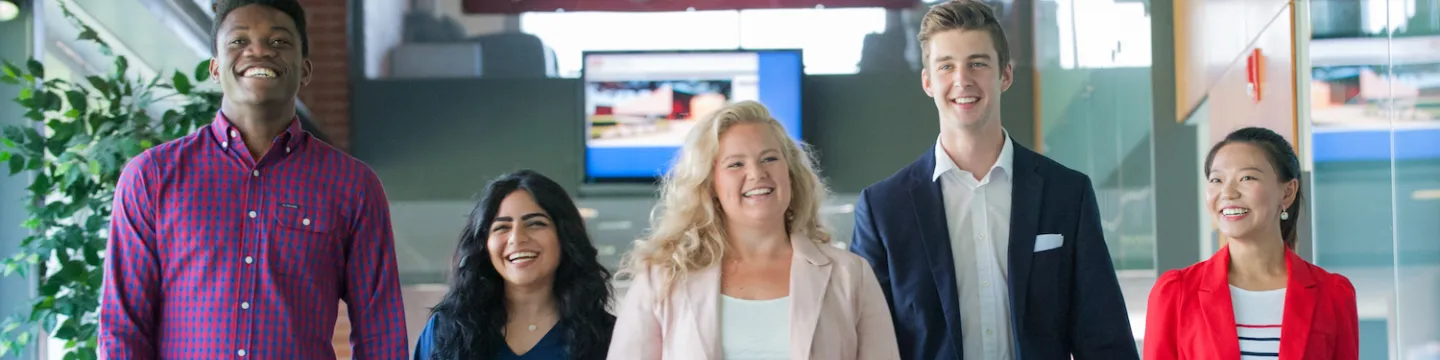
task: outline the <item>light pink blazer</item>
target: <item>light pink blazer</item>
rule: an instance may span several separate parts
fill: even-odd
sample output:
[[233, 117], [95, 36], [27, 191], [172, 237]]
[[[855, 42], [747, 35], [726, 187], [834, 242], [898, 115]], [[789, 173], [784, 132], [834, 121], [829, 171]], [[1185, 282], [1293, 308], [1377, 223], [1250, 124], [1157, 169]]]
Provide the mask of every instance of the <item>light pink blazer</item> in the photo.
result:
[[[892, 321], [884, 295], [872, 270], [866, 261], [854, 254], [798, 236], [792, 236], [793, 257], [790, 278], [790, 359], [855, 360], [899, 360], [899, 352]], [[645, 274], [637, 274], [619, 306], [608, 359], [663, 360], [697, 359], [722, 360], [719, 311], [721, 273], [718, 265], [690, 273], [688, 280], [677, 283], [663, 301], [656, 301], [660, 277], [655, 269]]]

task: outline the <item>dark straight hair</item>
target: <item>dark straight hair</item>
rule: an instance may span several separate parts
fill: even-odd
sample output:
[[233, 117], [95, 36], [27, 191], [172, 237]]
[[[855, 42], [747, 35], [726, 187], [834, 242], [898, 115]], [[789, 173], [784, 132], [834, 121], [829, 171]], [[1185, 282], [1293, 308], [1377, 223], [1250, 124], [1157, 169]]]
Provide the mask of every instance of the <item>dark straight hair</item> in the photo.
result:
[[1294, 202], [1284, 211], [1288, 212], [1288, 219], [1282, 219], [1280, 223], [1282, 238], [1287, 248], [1294, 249], [1296, 241], [1296, 228], [1301, 209], [1301, 205], [1304, 201], [1300, 178], [1300, 163], [1295, 151], [1289, 142], [1282, 136], [1271, 130], [1257, 127], [1247, 127], [1235, 131], [1227, 135], [1225, 139], [1213, 146], [1206, 157], [1203, 176], [1208, 176], [1214, 159], [1219, 150], [1229, 144], [1240, 143], [1250, 144], [1260, 148], [1276, 171], [1280, 182], [1287, 182], [1291, 180], [1297, 180], [1297, 187]]

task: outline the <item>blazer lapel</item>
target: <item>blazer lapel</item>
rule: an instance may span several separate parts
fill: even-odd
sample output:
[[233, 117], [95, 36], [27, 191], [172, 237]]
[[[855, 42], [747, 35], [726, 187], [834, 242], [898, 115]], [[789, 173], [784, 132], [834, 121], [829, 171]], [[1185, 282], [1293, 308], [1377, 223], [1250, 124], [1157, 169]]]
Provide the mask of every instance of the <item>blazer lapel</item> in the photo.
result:
[[794, 359], [810, 359], [814, 336], [822, 310], [824, 296], [828, 287], [833, 266], [830, 266], [830, 259], [823, 254], [815, 242], [804, 236], [792, 236], [791, 241], [794, 252], [792, 256], [790, 291], [791, 298], [790, 309], [791, 330], [790, 335], [790, 357]]
[[1024, 333], [1023, 328], [1028, 292], [1028, 283], [1037, 232], [1043, 192], [1044, 180], [1037, 170], [1036, 154], [1025, 148], [1015, 144], [1012, 180], [1012, 202], [1010, 218], [1010, 235], [1008, 252], [1009, 260], [1010, 287], [1012, 318], [1011, 322], [1015, 334]]
[[694, 315], [696, 322], [698, 339], [692, 339], [703, 346], [702, 359], [713, 360], [723, 359], [719, 353], [719, 308], [717, 303], [720, 290], [720, 266], [716, 265], [691, 274], [686, 287], [685, 295], [690, 313]]
[[1284, 307], [1282, 320], [1281, 339], [1279, 356], [1280, 360], [1300, 360], [1304, 357], [1316, 304], [1317, 292], [1316, 281], [1307, 263], [1292, 251], [1286, 250], [1286, 263], [1288, 274]]
[[1210, 342], [1218, 359], [1236, 359], [1240, 357], [1238, 333], [1228, 281], [1228, 268], [1229, 258], [1228, 247], [1222, 247], [1212, 258], [1206, 261], [1204, 270], [1201, 275], [1197, 289], [1199, 302], [1205, 325], [1209, 327]]
[[[933, 150], [928, 157], [928, 166], [919, 166], [912, 174], [912, 187], [910, 191], [914, 214], [922, 241], [922, 249], [936, 289], [947, 329], [952, 336], [951, 343], [956, 345], [956, 353], [960, 352], [959, 344], [961, 343], [960, 314], [955, 265], [951, 245], [940, 183], [936, 181], [932, 181], [928, 171], [933, 170], [935, 158]], [[922, 306], [921, 311], [926, 311]]]

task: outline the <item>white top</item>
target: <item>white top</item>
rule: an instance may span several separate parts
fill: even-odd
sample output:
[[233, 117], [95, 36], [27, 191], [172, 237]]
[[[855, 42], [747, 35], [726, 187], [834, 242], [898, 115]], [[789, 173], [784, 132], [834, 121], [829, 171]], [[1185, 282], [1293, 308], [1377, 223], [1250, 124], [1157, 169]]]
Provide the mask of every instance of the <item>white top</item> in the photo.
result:
[[936, 163], [932, 181], [940, 181], [957, 281], [961, 316], [963, 354], [965, 360], [1013, 360], [1008, 283], [1008, 253], [1014, 155], [1013, 142], [1006, 132], [1005, 142], [997, 160], [987, 174], [977, 181], [973, 173], [958, 168], [945, 151], [939, 139], [934, 147]]
[[1285, 296], [1287, 292], [1284, 288], [1266, 291], [1249, 291], [1231, 285], [1232, 306], [1236, 317], [1237, 330], [1242, 360], [1265, 360], [1278, 359]]
[[788, 360], [790, 343], [790, 297], [767, 300], [745, 300], [723, 295], [720, 306], [722, 355], [724, 360]]

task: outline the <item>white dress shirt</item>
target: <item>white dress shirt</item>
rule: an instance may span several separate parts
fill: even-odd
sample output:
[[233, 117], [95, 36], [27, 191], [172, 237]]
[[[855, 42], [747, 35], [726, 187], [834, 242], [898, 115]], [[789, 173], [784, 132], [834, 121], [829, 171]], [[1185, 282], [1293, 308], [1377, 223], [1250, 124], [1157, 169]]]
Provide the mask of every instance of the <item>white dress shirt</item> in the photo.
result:
[[1008, 251], [1010, 218], [1012, 198], [1013, 146], [1007, 134], [1000, 156], [987, 174], [977, 181], [973, 173], [958, 168], [938, 140], [934, 148], [936, 161], [932, 181], [940, 181], [953, 256], [960, 304], [964, 360], [1013, 360], [1008, 283]]

